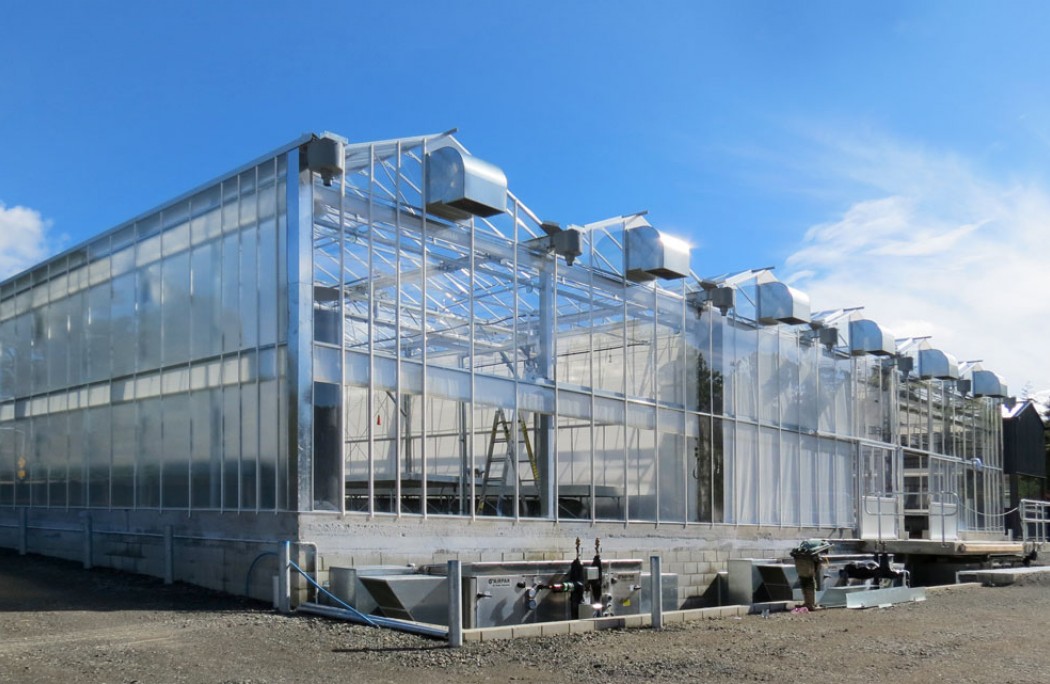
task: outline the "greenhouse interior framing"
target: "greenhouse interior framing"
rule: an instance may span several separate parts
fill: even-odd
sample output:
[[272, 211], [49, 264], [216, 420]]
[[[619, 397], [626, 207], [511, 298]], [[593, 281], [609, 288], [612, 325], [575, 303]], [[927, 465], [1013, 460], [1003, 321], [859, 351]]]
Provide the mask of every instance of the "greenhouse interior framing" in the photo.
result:
[[1003, 379], [977, 362], [960, 362], [925, 338], [896, 339], [858, 307], [821, 310], [766, 268], [723, 274], [692, 256], [689, 243], [662, 232], [640, 212], [577, 225], [541, 218], [510, 190], [502, 168], [472, 156], [452, 133], [359, 143], [328, 133], [302, 138], [0, 284], [0, 544], [269, 599], [277, 544], [290, 539], [317, 578], [338, 567], [422, 566], [451, 559], [480, 563], [554, 561], [579, 555], [578, 538], [595, 539], [611, 558], [661, 557], [677, 579], [674, 607], [713, 605], [720, 574], [731, 559], [782, 556], [801, 539], [819, 537], [865, 544], [1005, 543], [1002, 404], [1008, 393]]

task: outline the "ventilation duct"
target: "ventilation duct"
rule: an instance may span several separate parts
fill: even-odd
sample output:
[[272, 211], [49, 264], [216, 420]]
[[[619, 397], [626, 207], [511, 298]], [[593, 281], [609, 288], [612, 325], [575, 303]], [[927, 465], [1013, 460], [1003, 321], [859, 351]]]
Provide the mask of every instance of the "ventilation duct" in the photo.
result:
[[809, 299], [807, 295], [790, 287], [783, 283], [777, 281], [759, 284], [757, 288], [758, 300], [758, 321], [763, 324], [770, 325], [778, 323], [795, 324], [807, 323], [811, 320]]
[[670, 279], [678, 279], [689, 275], [690, 259], [690, 249], [684, 241], [665, 235], [651, 226], [644, 225], [625, 230], [625, 274], [628, 279], [635, 282], [646, 282], [657, 278]]
[[923, 349], [918, 351], [919, 375], [921, 379], [957, 380], [959, 376], [959, 370], [957, 361], [953, 356], [936, 349]]
[[975, 397], [993, 397], [1004, 398], [1008, 396], [1007, 386], [1001, 377], [992, 371], [982, 370], [974, 370], [972, 380], [972, 392]]
[[866, 319], [850, 321], [850, 349], [852, 355], [860, 355], [869, 354], [879, 356], [889, 356], [894, 354], [897, 349], [892, 335], [882, 329], [876, 322]]
[[462, 152], [454, 147], [442, 147], [428, 154], [426, 158], [427, 184], [427, 211], [441, 217], [459, 221], [473, 216], [488, 217], [506, 212], [507, 181], [504, 172], [494, 165]]

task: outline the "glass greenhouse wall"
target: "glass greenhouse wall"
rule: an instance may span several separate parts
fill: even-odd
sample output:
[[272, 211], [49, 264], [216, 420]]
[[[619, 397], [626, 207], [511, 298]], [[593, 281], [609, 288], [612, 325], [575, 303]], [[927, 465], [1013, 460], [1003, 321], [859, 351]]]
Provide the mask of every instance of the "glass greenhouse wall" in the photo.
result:
[[[776, 281], [768, 269], [707, 279], [665, 268], [641, 279], [628, 266], [631, 237], [652, 230], [643, 215], [620, 216], [567, 230], [543, 221], [505, 188], [496, 212], [455, 213], [431, 197], [429, 159], [445, 148], [471, 160], [455, 137], [442, 135], [339, 146], [339, 164], [315, 165], [306, 139], [0, 285], [0, 506], [338, 512], [351, 515], [606, 521], [856, 528], [871, 498], [893, 501], [895, 514], [920, 514], [952, 493], [964, 529], [994, 529], [1001, 496], [1001, 434], [996, 398], [971, 396], [951, 382], [911, 377], [893, 357], [862, 356], [851, 348], [853, 309], [774, 321], [760, 311], [761, 288]], [[729, 306], [713, 300], [718, 290], [734, 291]]]
[[278, 445], [287, 442], [287, 402], [283, 401], [287, 307], [285, 156], [280, 154], [105, 234], [0, 286], [0, 505], [11, 506], [153, 509], [272, 510], [288, 507], [288, 451]]

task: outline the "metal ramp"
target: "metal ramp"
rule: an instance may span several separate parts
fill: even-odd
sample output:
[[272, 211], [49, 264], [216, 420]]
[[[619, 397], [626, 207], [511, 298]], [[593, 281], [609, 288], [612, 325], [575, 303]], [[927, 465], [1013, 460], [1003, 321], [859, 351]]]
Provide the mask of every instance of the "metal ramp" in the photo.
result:
[[540, 494], [538, 466], [524, 416], [519, 412], [514, 430], [511, 426], [513, 420], [508, 418], [506, 410], [499, 408], [494, 414], [484, 469], [481, 474], [481, 486], [477, 504], [477, 513], [491, 512], [500, 515], [511, 514], [516, 492], [519, 500], [519, 509], [522, 514], [527, 513], [527, 497], [538, 502]]

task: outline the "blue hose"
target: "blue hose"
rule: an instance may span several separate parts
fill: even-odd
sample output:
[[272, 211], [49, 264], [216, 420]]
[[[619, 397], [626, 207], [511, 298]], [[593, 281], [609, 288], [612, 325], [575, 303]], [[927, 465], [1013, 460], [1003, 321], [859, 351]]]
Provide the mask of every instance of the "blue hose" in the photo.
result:
[[334, 601], [341, 607], [356, 617], [366, 625], [374, 627], [378, 626], [374, 621], [348, 604], [343, 601], [319, 584], [305, 571], [293, 561], [289, 560], [289, 565], [300, 573], [311, 584]]
[[267, 556], [278, 556], [277, 552], [268, 551], [260, 554], [254, 559], [250, 565], [246, 575], [246, 580], [244, 594], [246, 596], [250, 596], [249, 592], [250, 590], [251, 575], [258, 561]]

